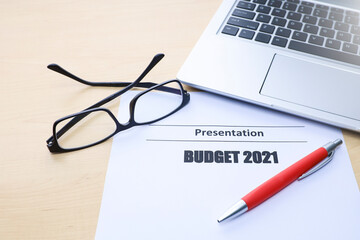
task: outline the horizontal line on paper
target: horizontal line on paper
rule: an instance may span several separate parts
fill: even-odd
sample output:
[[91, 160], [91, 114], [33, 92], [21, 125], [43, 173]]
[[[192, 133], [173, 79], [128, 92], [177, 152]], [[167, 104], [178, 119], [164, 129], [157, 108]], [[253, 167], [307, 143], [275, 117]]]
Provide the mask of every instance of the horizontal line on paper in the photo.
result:
[[270, 141], [272, 140], [266, 141], [251, 141], [233, 140], [195, 140], [177, 139], [146, 139], [146, 141], [161, 142], [234, 142], [253, 143], [307, 143], [307, 141], [299, 140], [280, 141]]
[[247, 127], [251, 127], [256, 128], [254, 127], [269, 128], [302, 128], [306, 126], [273, 126], [263, 125], [265, 126], [259, 125], [260, 126], [252, 125], [254, 126], [248, 125], [250, 126], [242, 125], [199, 125], [179, 125], [173, 124], [175, 125], [169, 124], [152, 124], [149, 126], [158, 127], [237, 127], [242, 128]]

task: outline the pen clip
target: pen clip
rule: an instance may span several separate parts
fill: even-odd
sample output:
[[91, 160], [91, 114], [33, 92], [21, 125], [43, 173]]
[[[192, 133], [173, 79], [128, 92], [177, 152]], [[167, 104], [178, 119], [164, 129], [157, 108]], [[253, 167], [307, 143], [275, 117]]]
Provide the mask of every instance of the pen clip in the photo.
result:
[[314, 173], [329, 163], [333, 158], [335, 151], [336, 150], [334, 150], [329, 153], [328, 157], [318, 164], [308, 171], [306, 172], [298, 178], [299, 181], [305, 178]]

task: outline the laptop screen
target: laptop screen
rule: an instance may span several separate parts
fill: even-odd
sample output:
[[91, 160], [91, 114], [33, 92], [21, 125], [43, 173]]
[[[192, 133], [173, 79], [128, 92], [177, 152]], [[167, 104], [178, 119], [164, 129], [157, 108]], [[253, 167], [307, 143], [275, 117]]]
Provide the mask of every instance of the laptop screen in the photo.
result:
[[354, 9], [356, 9], [360, 10], [360, 1], [358, 0], [318, 0], [318, 1], [326, 3], [338, 5]]

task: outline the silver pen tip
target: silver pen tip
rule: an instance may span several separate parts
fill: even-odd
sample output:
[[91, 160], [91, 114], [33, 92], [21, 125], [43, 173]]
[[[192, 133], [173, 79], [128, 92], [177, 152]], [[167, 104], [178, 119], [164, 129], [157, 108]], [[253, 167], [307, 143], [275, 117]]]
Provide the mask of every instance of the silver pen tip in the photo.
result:
[[241, 200], [238, 202], [227, 211], [217, 220], [218, 222], [219, 223], [231, 217], [236, 215], [238, 216], [244, 213], [248, 210], [248, 207], [245, 201]]
[[217, 220], [218, 223], [220, 223], [225, 220], [231, 217], [231, 215], [223, 214], [225, 215], [223, 215], [218, 219]]

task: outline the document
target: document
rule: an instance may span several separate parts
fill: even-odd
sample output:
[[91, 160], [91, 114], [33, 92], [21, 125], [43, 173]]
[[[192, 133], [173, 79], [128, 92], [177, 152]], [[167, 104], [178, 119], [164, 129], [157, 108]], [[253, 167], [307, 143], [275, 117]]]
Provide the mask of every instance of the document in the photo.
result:
[[[190, 103], [178, 112], [154, 124], [135, 127], [120, 133], [114, 137], [105, 183], [103, 196], [96, 233], [96, 239], [154, 239], [158, 240], [191, 239], [221, 240], [228, 239], [337, 239], [360, 239], [360, 195], [346, 147], [345, 143], [338, 147], [332, 161], [317, 172], [300, 181], [296, 181], [257, 207], [236, 218], [218, 224], [217, 219], [236, 202], [262, 183], [300, 159], [325, 144], [338, 138], [343, 139], [341, 131], [333, 127], [234, 100], [203, 92], [192, 92]], [[132, 92], [122, 97], [118, 115], [120, 121], [128, 121], [128, 102], [136, 93]], [[150, 111], [156, 111], [158, 107], [154, 106]]]

